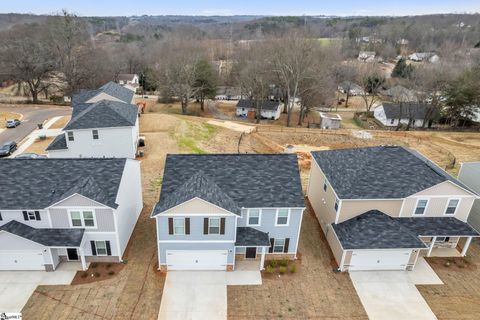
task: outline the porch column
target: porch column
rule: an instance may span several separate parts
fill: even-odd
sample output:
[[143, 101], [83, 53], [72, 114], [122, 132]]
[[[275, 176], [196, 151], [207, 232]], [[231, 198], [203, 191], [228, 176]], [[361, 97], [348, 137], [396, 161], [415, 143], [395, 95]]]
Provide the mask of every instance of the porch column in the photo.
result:
[[462, 257], [466, 256], [467, 251], [471, 243], [473, 237], [468, 237], [466, 242], [462, 250], [461, 255]]
[[429, 248], [427, 255], [427, 257], [430, 257], [432, 251], [436, 240], [437, 238], [435, 235], [432, 239], [432, 241]]
[[84, 255], [84, 251], [82, 247], [79, 247], [78, 250], [79, 250], [80, 258], [82, 266], [82, 270], [84, 271], [87, 270], [86, 260]]
[[265, 254], [265, 247], [262, 247], [262, 251], [260, 264], [261, 270], [264, 270]]

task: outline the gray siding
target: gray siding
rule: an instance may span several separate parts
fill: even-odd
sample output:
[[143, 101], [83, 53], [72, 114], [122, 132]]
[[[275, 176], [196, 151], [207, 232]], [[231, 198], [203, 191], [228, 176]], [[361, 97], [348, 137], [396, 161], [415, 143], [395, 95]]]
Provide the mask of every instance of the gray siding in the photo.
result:
[[[88, 229], [88, 232], [115, 232], [115, 227], [113, 217], [113, 210], [108, 208], [103, 209], [94, 209], [95, 214], [96, 218], [97, 228], [95, 229]], [[50, 211], [52, 222], [52, 228], [70, 228], [68, 209], [51, 208]]]
[[[225, 235], [215, 235], [211, 234], [205, 235], [203, 233], [203, 220], [209, 216], [189, 216], [190, 220], [190, 235], [168, 235], [168, 216], [159, 216], [157, 219], [157, 232], [159, 240], [196, 240], [200, 241], [205, 240], [229, 240], [234, 241], [236, 232], [235, 225], [236, 216], [227, 216], [225, 222]], [[175, 215], [175, 218], [185, 218], [185, 216], [179, 215]]]
[[[303, 210], [301, 209], [291, 209], [289, 224], [288, 226], [275, 226], [276, 210], [275, 208], [271, 208], [267, 209], [261, 209], [261, 226], [253, 226], [251, 227], [261, 231], [269, 233], [269, 238], [281, 238], [279, 239], [290, 238], [289, 248], [288, 252], [294, 253], [297, 246], [298, 239], [299, 229], [301, 225]], [[238, 226], [246, 226], [247, 212], [246, 208], [242, 212], [242, 217], [238, 221]]]
[[[458, 179], [478, 194], [480, 194], [480, 162], [474, 162], [470, 163], [463, 163], [460, 170], [459, 174]], [[477, 230], [480, 230], [480, 200], [476, 199], [474, 203], [467, 221]]]
[[227, 263], [229, 264], [233, 264], [234, 258], [234, 253], [233, 255], [234, 247], [234, 243], [204, 243], [198, 242], [200, 243], [159, 243], [159, 247], [160, 257], [159, 255], [160, 264], [166, 264], [166, 251], [169, 250], [228, 250], [228, 254]]

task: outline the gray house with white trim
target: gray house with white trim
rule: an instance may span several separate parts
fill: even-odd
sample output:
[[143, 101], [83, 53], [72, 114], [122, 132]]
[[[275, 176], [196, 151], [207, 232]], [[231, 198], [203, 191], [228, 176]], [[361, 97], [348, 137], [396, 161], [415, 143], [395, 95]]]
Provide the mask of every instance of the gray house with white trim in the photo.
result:
[[303, 213], [305, 208], [296, 154], [214, 154], [212, 155], [167, 155], [160, 199], [152, 213], [152, 218], [156, 218], [159, 267], [162, 271], [173, 270], [234, 270], [236, 262], [244, 260], [258, 261], [257, 269], [263, 269], [265, 259], [295, 259], [297, 251]]
[[41, 270], [54, 271], [61, 262], [80, 261], [85, 271], [88, 262], [121, 262], [129, 239], [143, 206], [139, 161], [127, 159], [4, 159], [0, 166], [0, 255], [0, 270]]
[[341, 271], [368, 270], [410, 270], [414, 268], [419, 256], [465, 256], [473, 237], [479, 237], [479, 232], [467, 223], [474, 201], [480, 197], [472, 190], [417, 152], [398, 146], [380, 146], [374, 147], [358, 148], [312, 152], [312, 162], [308, 190], [308, 197]]

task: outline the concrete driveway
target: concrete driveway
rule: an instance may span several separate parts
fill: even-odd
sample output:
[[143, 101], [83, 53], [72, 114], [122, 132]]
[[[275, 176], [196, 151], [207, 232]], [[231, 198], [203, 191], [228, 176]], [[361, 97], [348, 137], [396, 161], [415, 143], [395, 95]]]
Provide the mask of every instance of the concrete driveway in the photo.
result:
[[61, 264], [60, 266], [55, 272], [35, 271], [0, 271], [0, 313], [5, 312], [20, 312], [38, 285], [57, 285], [70, 284], [78, 268], [72, 268], [68, 266], [63, 269]]
[[396, 320], [412, 319], [421, 320], [432, 320], [437, 319], [435, 315], [430, 308], [414, 284], [443, 284], [442, 282], [428, 264], [420, 257], [418, 263], [414, 271], [360, 271], [350, 272], [350, 277], [364, 307], [368, 315], [370, 320], [381, 320], [385, 319]]
[[227, 285], [261, 285], [261, 275], [259, 271], [236, 271], [232, 272], [216, 271], [169, 271], [167, 275], [163, 291], [163, 295], [158, 319], [161, 320], [186, 319], [184, 320], [195, 319], [224, 320], [227, 318]]

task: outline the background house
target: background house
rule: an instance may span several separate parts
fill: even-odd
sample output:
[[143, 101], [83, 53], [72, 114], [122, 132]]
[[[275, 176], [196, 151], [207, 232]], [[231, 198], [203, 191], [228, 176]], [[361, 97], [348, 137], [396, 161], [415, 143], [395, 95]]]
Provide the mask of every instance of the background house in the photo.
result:
[[433, 52], [424, 52], [418, 53], [414, 53], [408, 56], [408, 59], [415, 62], [426, 62], [435, 63], [439, 61], [439, 56]]
[[347, 94], [347, 93], [352, 96], [356, 96], [363, 95], [364, 93], [364, 91], [362, 87], [352, 82], [348, 81], [343, 81], [345, 82], [340, 83], [338, 87], [338, 90], [342, 93]]
[[375, 62], [376, 60], [376, 53], [373, 51], [360, 51], [358, 56], [357, 60], [363, 62]]
[[0, 176], [13, 176], [17, 178], [3, 181], [0, 185], [0, 259], [0, 270], [41, 270], [54, 271], [61, 262], [80, 261], [85, 271], [87, 262], [121, 262], [130, 237], [143, 206], [141, 186], [140, 163], [134, 160], [126, 159], [5, 159], [0, 167]]
[[221, 86], [219, 86], [216, 93], [215, 100], [239, 100], [243, 97], [241, 92], [241, 88], [237, 87]]
[[117, 77], [117, 82], [122, 86], [134, 92], [139, 88], [139, 76], [136, 74], [119, 74]]
[[[428, 104], [410, 103], [392, 103], [384, 102], [374, 109], [374, 118], [387, 127], [395, 127], [399, 125], [399, 122], [404, 125], [410, 124], [411, 127], [421, 128], [429, 112], [430, 112]], [[429, 123], [424, 126], [429, 127], [433, 123]]]
[[[261, 101], [261, 117], [264, 119], [276, 120], [279, 119], [281, 114], [283, 105], [279, 102], [275, 101]], [[249, 112], [254, 118], [256, 111], [255, 101], [251, 100], [239, 100], [236, 106], [236, 115], [241, 117], [245, 117], [249, 116]]]

